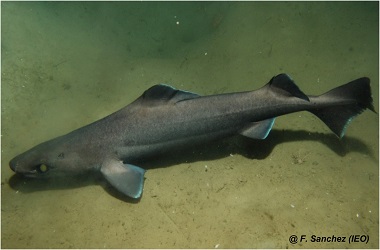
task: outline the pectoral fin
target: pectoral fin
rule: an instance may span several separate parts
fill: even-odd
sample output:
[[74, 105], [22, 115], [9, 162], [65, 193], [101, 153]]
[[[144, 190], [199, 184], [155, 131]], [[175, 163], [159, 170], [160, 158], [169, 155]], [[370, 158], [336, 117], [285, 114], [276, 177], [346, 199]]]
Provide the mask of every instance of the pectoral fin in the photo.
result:
[[121, 161], [111, 160], [104, 163], [101, 168], [101, 172], [108, 182], [116, 189], [122, 193], [130, 197], [135, 198], [140, 198], [143, 190], [144, 176], [145, 170], [139, 167], [129, 164], [125, 164]]

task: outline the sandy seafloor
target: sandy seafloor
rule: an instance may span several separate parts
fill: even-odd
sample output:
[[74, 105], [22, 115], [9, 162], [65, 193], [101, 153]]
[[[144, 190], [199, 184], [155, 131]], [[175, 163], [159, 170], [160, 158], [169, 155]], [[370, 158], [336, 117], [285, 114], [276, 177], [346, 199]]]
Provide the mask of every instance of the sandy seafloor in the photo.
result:
[[[68, 179], [63, 183], [43, 182], [15, 177], [7, 164], [11, 158], [37, 144], [85, 125], [109, 114], [132, 102], [146, 89], [157, 83], [168, 83], [175, 87], [204, 95], [257, 89], [267, 83], [272, 76], [284, 72], [292, 76], [301, 90], [308, 94], [320, 94], [334, 87], [363, 76], [371, 77], [374, 105], [378, 111], [379, 76], [378, 3], [312, 2], [238, 2], [209, 3], [79, 2], [1, 2], [1, 116], [2, 120], [1, 197], [1, 248], [379, 248], [379, 242], [379, 151], [378, 115], [367, 111], [352, 121], [343, 139], [339, 140], [318, 118], [305, 111], [277, 118], [271, 134], [263, 141], [246, 139], [240, 136], [155, 158], [139, 165], [147, 169], [143, 198], [137, 203], [124, 200], [100, 179]], [[310, 242], [312, 236], [336, 236], [365, 235], [369, 237], [368, 243], [329, 242]], [[289, 241], [291, 235], [305, 235], [308, 241], [292, 245]]]

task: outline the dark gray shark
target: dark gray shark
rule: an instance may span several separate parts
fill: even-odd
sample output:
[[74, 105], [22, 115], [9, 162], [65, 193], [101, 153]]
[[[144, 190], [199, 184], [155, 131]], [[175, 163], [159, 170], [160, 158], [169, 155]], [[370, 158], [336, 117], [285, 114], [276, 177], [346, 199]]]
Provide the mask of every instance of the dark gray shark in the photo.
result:
[[135, 162], [150, 155], [172, 149], [180, 146], [191, 145], [238, 134], [255, 139], [265, 139], [269, 133], [274, 123], [275, 117], [294, 112], [307, 110], [317, 116], [339, 137], [343, 137], [346, 128], [351, 119], [367, 108], [375, 112], [372, 102], [369, 78], [363, 77], [336, 88], [320, 96], [306, 96], [285, 73], [274, 77], [263, 87], [255, 91], [205, 96], [175, 89], [166, 85], [156, 85], [147, 90], [135, 101], [118, 111], [102, 119], [64, 135], [40, 144], [21, 154], [10, 161], [10, 168], [17, 173], [29, 177], [65, 177], [82, 174], [88, 174], [94, 171], [100, 172], [115, 189], [132, 198], [139, 198], [142, 194], [145, 170], [129, 163]]

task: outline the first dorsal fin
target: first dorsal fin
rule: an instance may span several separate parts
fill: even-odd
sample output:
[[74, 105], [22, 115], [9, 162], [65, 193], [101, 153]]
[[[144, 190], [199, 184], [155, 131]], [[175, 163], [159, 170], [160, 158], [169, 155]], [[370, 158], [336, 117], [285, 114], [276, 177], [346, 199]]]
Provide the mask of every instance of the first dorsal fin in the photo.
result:
[[308, 96], [303, 93], [294, 82], [287, 74], [279, 74], [271, 79], [269, 83], [267, 84], [271, 89], [273, 91], [279, 92], [284, 95], [290, 96], [297, 97], [304, 100], [309, 101], [309, 100]]
[[147, 90], [142, 94], [141, 98], [142, 98], [144, 102], [149, 103], [157, 104], [162, 103], [176, 103], [182, 101], [199, 97], [197, 94], [185, 91], [179, 90], [167, 85], [163, 84], [159, 84], [152, 87]]

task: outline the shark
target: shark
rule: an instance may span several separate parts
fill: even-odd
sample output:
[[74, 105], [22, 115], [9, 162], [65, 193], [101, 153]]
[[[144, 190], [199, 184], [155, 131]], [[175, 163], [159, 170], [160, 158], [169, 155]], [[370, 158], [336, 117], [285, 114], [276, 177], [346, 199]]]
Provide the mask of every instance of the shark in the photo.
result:
[[300, 111], [309, 111], [322, 120], [340, 139], [344, 136], [347, 126], [353, 118], [368, 109], [376, 113], [373, 104], [369, 78], [362, 77], [340, 86], [318, 96], [305, 95], [287, 74], [280, 74], [271, 78], [267, 84], [254, 91], [250, 91], [203, 96], [190, 92], [176, 89], [168, 85], [162, 84], [155, 85], [147, 90], [137, 99], [123, 108], [97, 121], [66, 134], [42, 143], [15, 157], [9, 163], [10, 168], [17, 174], [30, 178], [69, 178], [73, 176], [100, 173], [115, 190], [128, 197], [140, 200], [143, 190], [145, 169], [133, 164], [151, 155], [169, 152], [175, 148], [199, 144], [239, 134], [254, 139], [265, 139], [271, 131], [276, 117]]

